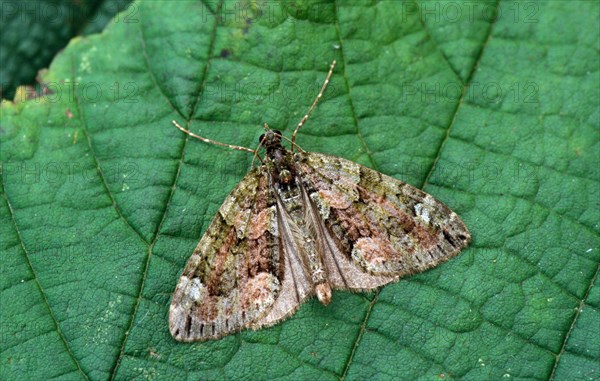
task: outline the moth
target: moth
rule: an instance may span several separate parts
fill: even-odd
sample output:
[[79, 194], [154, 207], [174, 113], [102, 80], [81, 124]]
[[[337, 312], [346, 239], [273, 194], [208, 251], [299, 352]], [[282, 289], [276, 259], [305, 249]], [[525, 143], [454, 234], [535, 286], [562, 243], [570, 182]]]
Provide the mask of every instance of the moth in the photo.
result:
[[[187, 263], [172, 297], [169, 316], [169, 332], [178, 341], [201, 341], [215, 339], [248, 328], [257, 329], [278, 323], [293, 314], [306, 299], [315, 295], [324, 306], [330, 303], [333, 290], [368, 291], [398, 280], [402, 276], [424, 271], [456, 255], [470, 240], [470, 234], [461, 219], [443, 203], [415, 187], [343, 158], [302, 150], [295, 142], [296, 134], [306, 121], [325, 91], [335, 66], [334, 60], [319, 94], [294, 131], [291, 139], [284, 137], [280, 131], [270, 129], [267, 123], [256, 150], [214, 141], [193, 133], [173, 121], [174, 125], [183, 132], [202, 141], [252, 153], [261, 160], [261, 165], [254, 167], [228, 195]], [[291, 149], [286, 149], [282, 143], [283, 139], [291, 143]], [[264, 158], [257, 156], [261, 146], [265, 151]]]

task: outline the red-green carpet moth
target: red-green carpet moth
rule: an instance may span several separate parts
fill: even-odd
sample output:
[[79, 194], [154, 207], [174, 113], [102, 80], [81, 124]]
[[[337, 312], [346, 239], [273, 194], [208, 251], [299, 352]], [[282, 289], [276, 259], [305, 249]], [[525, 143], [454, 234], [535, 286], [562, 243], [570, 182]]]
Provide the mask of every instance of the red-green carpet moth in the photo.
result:
[[[306, 299], [314, 295], [325, 305], [330, 303], [333, 289], [356, 291], [368, 291], [397, 280], [402, 276], [424, 271], [458, 254], [470, 242], [470, 235], [465, 225], [453, 211], [430, 195], [410, 185], [345, 159], [320, 153], [306, 152], [295, 144], [296, 135], [322, 96], [335, 66], [334, 61], [318, 96], [289, 139], [266, 125], [256, 150], [217, 142], [192, 133], [173, 121], [176, 127], [191, 136], [206, 142], [253, 153], [263, 163], [250, 171], [227, 197], [191, 256], [176, 287], [170, 307], [169, 326], [172, 336], [178, 341], [199, 341], [215, 339], [247, 328], [256, 329], [278, 323], [293, 314]], [[282, 139], [291, 142], [291, 150], [284, 148]], [[257, 154], [261, 147], [266, 151], [262, 159]]]

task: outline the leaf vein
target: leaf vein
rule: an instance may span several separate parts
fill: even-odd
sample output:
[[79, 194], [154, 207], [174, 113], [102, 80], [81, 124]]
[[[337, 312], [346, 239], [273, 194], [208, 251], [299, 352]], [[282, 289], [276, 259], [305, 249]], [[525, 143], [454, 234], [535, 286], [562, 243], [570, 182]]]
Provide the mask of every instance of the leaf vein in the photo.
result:
[[[116, 212], [118, 216], [133, 233], [143, 242], [147, 245], [150, 243], [144, 238], [141, 232], [137, 230], [134, 226], [130, 224], [123, 214], [112, 191], [111, 191], [103, 171], [92, 141], [92, 137], [86, 123], [80, 98], [78, 92], [74, 92], [74, 97], [79, 121], [85, 135], [87, 144], [94, 162], [103, 187], [111, 201], [112, 207]], [[77, 71], [75, 63], [72, 58], [71, 63], [71, 74], [74, 84], [77, 77]]]
[[[121, 361], [125, 352], [125, 348], [129, 335], [134, 327], [135, 318], [143, 297], [143, 291], [148, 272], [150, 260], [152, 256], [153, 248], [158, 239], [161, 227], [166, 219], [176, 186], [181, 170], [189, 137], [186, 133], [176, 172], [174, 177], [168, 199], [165, 206], [161, 220], [154, 234], [154, 238], [152, 242], [149, 246], [136, 303], [130, 320], [128, 329], [125, 333], [119, 353], [116, 359], [114, 367], [111, 373], [111, 381], [115, 379]], [[201, 97], [202, 92], [205, 86], [213, 54], [214, 45], [216, 38], [216, 33], [219, 23], [215, 20], [208, 49], [209, 53], [203, 76], [193, 108], [189, 118], [185, 118], [187, 128], [189, 125], [189, 121], [192, 117]], [[156, 80], [149, 67], [149, 61], [146, 52], [143, 31], [140, 21], [140, 35], [146, 61], [153, 80], [169, 103], [178, 114], [183, 117], [183, 115], [174, 106], [162, 91], [156, 82]], [[222, 6], [222, 0], [217, 5], [217, 14]]]
[[[34, 278], [36, 285], [39, 290], [49, 315], [55, 327], [56, 331], [68, 354], [75, 364], [79, 372], [85, 380], [89, 380], [89, 378], [83, 370], [78, 360], [72, 351], [61, 329], [58, 321], [51, 307], [45, 292], [40, 282], [36, 271], [33, 266], [22, 236], [21, 232], [17, 223], [15, 213], [11, 203], [5, 190], [5, 176], [0, 176], [2, 178], [0, 190], [7, 206], [11, 217], [11, 221], [17, 234], [21, 248], [25, 256], [27, 264]], [[2, 165], [0, 162], [0, 170], [2, 169]], [[5, 171], [0, 171], [1, 173]]]
[[[492, 31], [497, 19], [496, 16], [493, 21], [489, 25], [487, 35], [476, 59], [466, 80], [459, 100], [453, 113], [452, 119], [446, 133], [445, 137], [440, 144], [437, 155], [433, 162], [426, 178], [420, 188], [423, 189], [427, 184], [434, 171], [437, 164], [441, 156], [441, 154], [446, 143], [449, 139], [450, 134], [457, 119], [458, 112], [466, 97], [468, 88], [478, 67], [486, 47], [491, 39]], [[500, 0], [496, 0], [495, 10], [494, 15], [498, 14]]]
[[571, 334], [575, 328], [576, 323], [584, 307], [586, 301], [594, 285], [597, 278], [600, 273], [600, 266], [598, 264], [595, 275], [591, 278], [589, 286], [584, 296], [581, 300], [574, 316], [571, 324], [565, 336], [560, 350], [558, 354], [556, 354], [555, 360], [552, 371], [548, 379], [550, 381], [554, 380], [559, 363], [561, 358], [563, 354], [566, 350], [567, 343]]

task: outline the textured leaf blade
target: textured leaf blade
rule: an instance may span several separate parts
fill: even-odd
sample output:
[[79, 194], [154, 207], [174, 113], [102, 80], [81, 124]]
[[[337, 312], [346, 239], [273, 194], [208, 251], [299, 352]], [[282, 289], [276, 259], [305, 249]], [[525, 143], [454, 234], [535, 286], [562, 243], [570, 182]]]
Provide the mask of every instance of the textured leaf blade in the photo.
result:
[[[151, 377], [229, 379], [241, 378], [328, 379], [455, 378], [467, 379], [588, 377], [597, 373], [597, 362], [579, 344], [599, 341], [592, 329], [597, 312], [598, 232], [598, 122], [598, 36], [594, 34], [598, 4], [588, 2], [539, 4], [536, 23], [515, 22], [503, 3], [488, 36], [476, 27], [482, 57], [449, 64], [446, 51], [415, 13], [403, 20], [394, 3], [299, 5], [269, 17], [240, 18], [226, 17], [218, 24], [212, 16], [223, 4], [139, 2], [140, 23], [115, 22], [103, 34], [73, 41], [42, 78], [64, 96], [2, 106], [3, 229], [2, 266], [2, 372], [2, 379], [45, 376], [84, 379]], [[473, 235], [473, 247], [441, 267], [367, 295], [336, 292], [327, 309], [315, 301], [305, 304], [291, 320], [266, 330], [246, 332], [211, 343], [183, 345], [171, 340], [167, 323], [168, 303], [181, 269], [222, 200], [249, 168], [251, 156], [189, 141], [170, 125], [171, 118], [184, 124], [193, 115], [189, 128], [219, 140], [254, 147], [264, 121], [288, 134], [307, 109], [333, 57], [339, 64], [331, 89], [298, 138], [303, 148], [349, 158], [422, 188], [457, 211]], [[473, 73], [464, 97], [434, 89], [464, 88], [465, 73]], [[89, 90], [69, 96], [67, 82]], [[45, 348], [56, 350], [51, 362]], [[134, 83], [132, 94], [124, 85]]]

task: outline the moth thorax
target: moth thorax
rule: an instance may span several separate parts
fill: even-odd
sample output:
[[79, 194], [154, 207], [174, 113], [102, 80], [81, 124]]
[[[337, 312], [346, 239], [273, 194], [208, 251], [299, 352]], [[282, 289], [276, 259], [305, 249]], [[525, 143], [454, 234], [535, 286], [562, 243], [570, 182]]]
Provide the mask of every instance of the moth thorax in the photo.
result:
[[279, 181], [284, 184], [286, 184], [290, 183], [292, 179], [292, 175], [290, 171], [287, 169], [282, 169], [279, 173]]
[[323, 283], [317, 284], [315, 288], [317, 297], [320, 302], [324, 305], [328, 305], [331, 301], [332, 291], [330, 285], [327, 282]]

